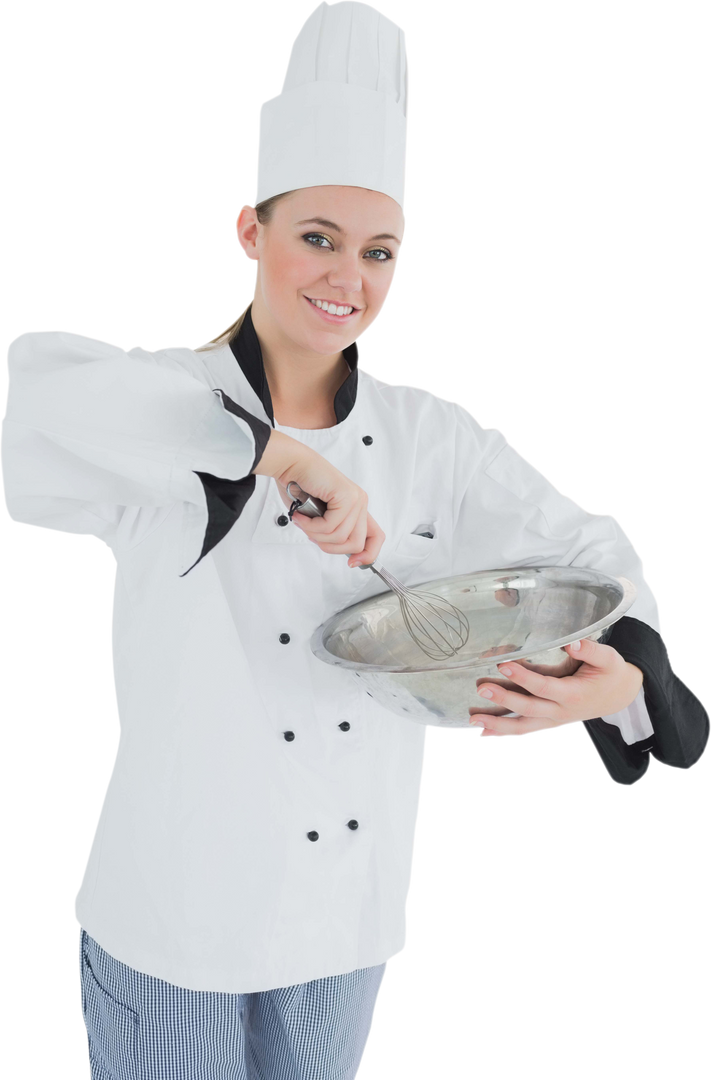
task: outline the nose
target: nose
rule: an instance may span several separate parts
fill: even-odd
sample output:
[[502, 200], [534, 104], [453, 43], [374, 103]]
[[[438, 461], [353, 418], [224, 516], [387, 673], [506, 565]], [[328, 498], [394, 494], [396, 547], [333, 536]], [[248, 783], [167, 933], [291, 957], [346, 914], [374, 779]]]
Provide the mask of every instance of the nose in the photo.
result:
[[360, 291], [362, 286], [362, 277], [358, 254], [340, 253], [337, 258], [331, 260], [327, 277], [329, 286], [334, 289], [341, 289], [346, 294], [350, 296]]

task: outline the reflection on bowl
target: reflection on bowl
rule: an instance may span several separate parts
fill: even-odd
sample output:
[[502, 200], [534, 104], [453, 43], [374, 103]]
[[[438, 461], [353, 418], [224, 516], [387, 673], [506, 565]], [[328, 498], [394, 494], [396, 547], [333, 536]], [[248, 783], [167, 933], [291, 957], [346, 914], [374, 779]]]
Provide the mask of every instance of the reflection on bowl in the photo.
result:
[[508, 658], [538, 672], [558, 677], [571, 674], [580, 666], [562, 648], [570, 642], [585, 637], [605, 643], [615, 622], [629, 609], [636, 596], [635, 586], [626, 579], [583, 568], [542, 566], [488, 570], [420, 583], [415, 588], [436, 593], [462, 609], [471, 625], [468, 642], [453, 658], [441, 661], [428, 658], [411, 638], [402, 619], [398, 597], [389, 589], [338, 612], [315, 630], [310, 641], [312, 652], [324, 662], [348, 669], [364, 683], [371, 696], [391, 711], [422, 724], [451, 727], [470, 727], [470, 712], [506, 715], [508, 710], [478, 696], [477, 687], [487, 680], [524, 694], [523, 688], [500, 675], [497, 665]]

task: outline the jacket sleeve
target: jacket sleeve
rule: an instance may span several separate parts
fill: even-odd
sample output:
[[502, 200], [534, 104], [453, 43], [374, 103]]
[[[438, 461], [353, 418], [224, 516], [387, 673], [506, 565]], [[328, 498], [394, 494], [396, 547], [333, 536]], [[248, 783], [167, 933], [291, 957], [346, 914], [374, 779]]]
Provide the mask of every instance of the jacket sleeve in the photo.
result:
[[125, 352], [116, 346], [75, 334], [54, 331], [25, 333], [10, 343], [8, 354], [9, 391], [2, 433], [2, 467], [7, 508], [13, 520], [71, 532], [94, 534], [113, 547], [119, 534], [135, 545], [156, 517], [179, 502], [184, 506], [179, 573], [182, 577], [229, 531], [255, 487], [254, 469], [264, 452], [272, 428], [194, 374], [180, 349], [151, 353], [138, 348]]
[[656, 602], [643, 576], [642, 563], [622, 529], [612, 517], [588, 513], [554, 488], [537, 470], [525, 461], [495, 429], [484, 429], [459, 405], [454, 406], [453, 537], [453, 575], [475, 570], [518, 566], [559, 565], [583, 567], [630, 579], [637, 588], [636, 600], [602, 640], [643, 671], [643, 687], [635, 701], [619, 714], [585, 720], [584, 725], [611, 777], [619, 783], [632, 784], [646, 772], [650, 753], [664, 763], [686, 768], [697, 762], [709, 737], [709, 717], [703, 705], [673, 672], [660, 634]]

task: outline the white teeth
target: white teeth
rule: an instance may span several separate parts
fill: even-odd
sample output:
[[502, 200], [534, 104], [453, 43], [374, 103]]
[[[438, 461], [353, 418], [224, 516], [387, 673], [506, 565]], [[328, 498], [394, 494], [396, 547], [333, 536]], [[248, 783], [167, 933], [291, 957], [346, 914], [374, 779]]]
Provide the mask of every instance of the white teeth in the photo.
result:
[[323, 301], [317, 299], [313, 300], [309, 298], [311, 303], [323, 310], [327, 311], [331, 314], [344, 315], [348, 315], [354, 310], [353, 307], [347, 306], [337, 306], [336, 304]]

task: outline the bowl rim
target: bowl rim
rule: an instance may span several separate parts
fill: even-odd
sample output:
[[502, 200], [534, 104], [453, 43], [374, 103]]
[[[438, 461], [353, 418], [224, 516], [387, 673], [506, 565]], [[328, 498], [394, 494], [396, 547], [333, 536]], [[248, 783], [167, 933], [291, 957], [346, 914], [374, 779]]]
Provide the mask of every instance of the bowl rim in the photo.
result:
[[[467, 578], [488, 577], [494, 575], [521, 575], [535, 571], [568, 570], [583, 576], [590, 575], [589, 583], [614, 584], [621, 585], [622, 593], [618, 605], [603, 618], [584, 626], [577, 633], [555, 638], [531, 651], [535, 653], [563, 647], [583, 637], [599, 638], [606, 629], [618, 621], [633, 604], [639, 592], [634, 583], [621, 575], [613, 575], [585, 566], [542, 566], [505, 567], [489, 570], [476, 570], [469, 573], [459, 573], [450, 578], [439, 578], [413, 584], [412, 589], [430, 589], [439, 582]], [[339, 618], [352, 607], [356, 607], [364, 601], [360, 599], [329, 618], [314, 630], [309, 643], [312, 654], [324, 663], [373, 676], [379, 672], [398, 674], [439, 671], [479, 671], [512, 660], [519, 662], [526, 659], [526, 654], [521, 652], [505, 652], [496, 657], [487, 657], [471, 660], [447, 661], [429, 660], [420, 664], [373, 664], [336, 657], [323, 644], [324, 638]], [[367, 599], [374, 599], [392, 590], [385, 590]]]

